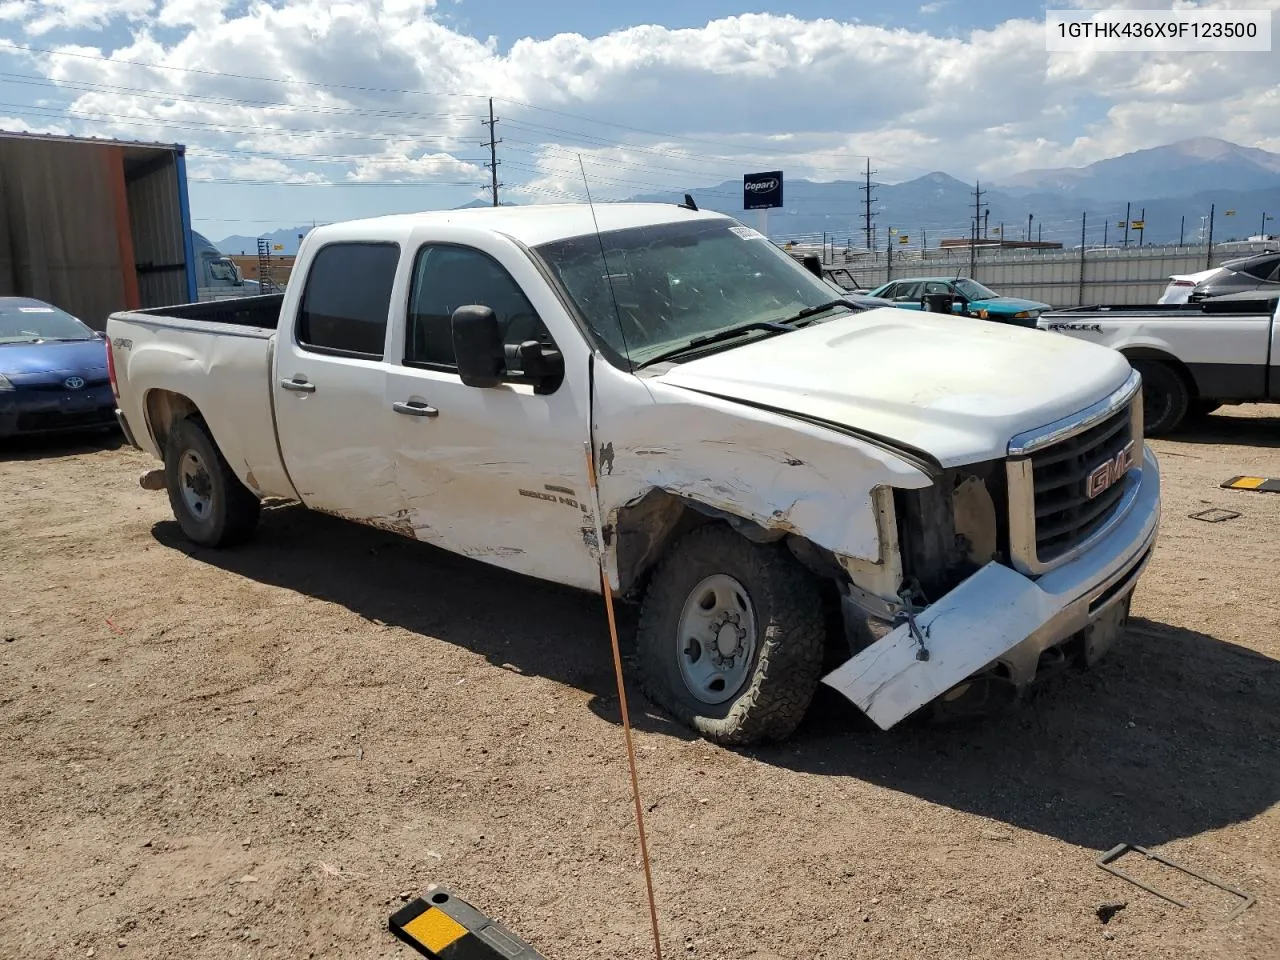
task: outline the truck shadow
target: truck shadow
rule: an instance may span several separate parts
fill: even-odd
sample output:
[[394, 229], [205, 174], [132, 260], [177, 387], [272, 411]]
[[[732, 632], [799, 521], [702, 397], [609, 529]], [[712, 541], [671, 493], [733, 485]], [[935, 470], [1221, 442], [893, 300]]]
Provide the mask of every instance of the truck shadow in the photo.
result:
[[1213, 414], [1188, 421], [1173, 434], [1164, 439], [1177, 442], [1217, 445], [1232, 444], [1269, 448], [1280, 447], [1280, 417], [1255, 417], [1231, 415], [1228, 408]]
[[[483, 656], [492, 665], [570, 685], [593, 696], [591, 709], [603, 718], [621, 723], [610, 637], [600, 596], [519, 575], [390, 533], [288, 504], [264, 508], [257, 537], [234, 550], [205, 550], [190, 543], [172, 519], [154, 524], [152, 534], [159, 543], [202, 562], [250, 579], [337, 604], [362, 617], [444, 641]], [[627, 682], [629, 714], [634, 728], [693, 740], [696, 736], [649, 706], [634, 683]], [[618, 602], [616, 612], [626, 679], [634, 675], [634, 640], [638, 610]]]
[[999, 716], [947, 726], [914, 719], [882, 733], [844, 699], [825, 688], [794, 743], [756, 750], [757, 758], [792, 770], [859, 779], [1101, 852], [1123, 841], [1151, 846], [1249, 820], [1280, 802], [1280, 661], [1205, 634], [1136, 618], [1123, 641], [1093, 670], [1074, 669], [1047, 682], [1016, 707]]
[[[745, 752], [781, 770], [854, 778], [1098, 851], [1125, 841], [1151, 846], [1251, 819], [1280, 801], [1280, 662], [1198, 632], [1135, 619], [1126, 638], [1098, 668], [1049, 681], [1026, 702], [999, 716], [946, 726], [913, 719], [882, 733], [840, 696], [823, 687], [806, 722], [790, 741]], [[573, 686], [591, 695], [591, 712], [612, 723], [620, 722], [609, 637], [599, 597], [513, 574], [384, 532], [290, 506], [265, 509], [259, 538], [239, 549], [215, 552], [192, 547], [172, 520], [154, 525], [155, 540], [203, 563], [345, 607], [358, 615], [469, 649], [498, 666]], [[689, 741], [695, 735], [647, 703], [634, 683], [628, 682], [629, 713], [636, 729]], [[617, 611], [626, 677], [633, 678], [636, 610], [620, 604]]]

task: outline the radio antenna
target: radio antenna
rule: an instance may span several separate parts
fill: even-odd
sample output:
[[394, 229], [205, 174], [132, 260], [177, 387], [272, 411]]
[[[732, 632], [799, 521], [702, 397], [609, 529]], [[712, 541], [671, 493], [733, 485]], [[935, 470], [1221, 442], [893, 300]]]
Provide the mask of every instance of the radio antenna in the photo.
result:
[[584, 182], [584, 187], [599, 247], [613, 310], [619, 330], [619, 334], [622, 341], [623, 351], [626, 356], [628, 364], [634, 365], [627, 344], [619, 307], [614, 287], [612, 274], [608, 264], [606, 252], [591, 196], [587, 177], [581, 155], [577, 154], [580, 169]]
[[[652, 934], [656, 960], [662, 960], [661, 940], [649, 858], [641, 797], [622, 666], [622, 660], [611, 586], [606, 566], [602, 508], [595, 462], [594, 409], [595, 390], [594, 363], [597, 355], [594, 351], [588, 358], [588, 439], [585, 446], [589, 491], [592, 497], [601, 589], [605, 604], [611, 642], [617, 690], [631, 784], [641, 857], [646, 887]], [[596, 216], [582, 159], [579, 153], [578, 159], [613, 306], [624, 348], [630, 361], [604, 244]]]

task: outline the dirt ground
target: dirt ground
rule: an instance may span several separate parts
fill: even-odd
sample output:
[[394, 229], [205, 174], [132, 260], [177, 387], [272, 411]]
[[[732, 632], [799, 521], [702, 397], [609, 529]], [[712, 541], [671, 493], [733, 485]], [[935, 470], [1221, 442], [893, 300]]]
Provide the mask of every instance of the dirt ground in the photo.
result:
[[[599, 600], [528, 581], [381, 532], [285, 506], [266, 513], [257, 542], [226, 553], [195, 550], [179, 536], [164, 494], [141, 491], [135, 478], [152, 461], [128, 447], [27, 443], [0, 453], [0, 958], [410, 957], [386, 929], [388, 914], [433, 882], [446, 885], [510, 926], [551, 960], [652, 957], [606, 624]], [[1218, 414], [1176, 442], [1158, 442], [1165, 486], [1162, 542], [1134, 600], [1132, 633], [1095, 672], [1063, 675], [1008, 716], [948, 728], [913, 723], [883, 734], [826, 691], [793, 743], [736, 753], [696, 740], [630, 694], [665, 956], [749, 960], [871, 957], [1280, 958], [1280, 494], [1223, 491], [1218, 484], [1238, 473], [1280, 476], [1280, 406]], [[1095, 867], [1093, 858], [1123, 841], [1148, 846], [1259, 898], [1249, 911], [1225, 922], [1232, 898], [1155, 873], [1155, 883], [1193, 898], [1187, 910], [1162, 901]], [[1242, 515], [1213, 525], [1187, 515], [1217, 505]], [[1096, 908], [1113, 900], [1128, 904], [1104, 925]]]

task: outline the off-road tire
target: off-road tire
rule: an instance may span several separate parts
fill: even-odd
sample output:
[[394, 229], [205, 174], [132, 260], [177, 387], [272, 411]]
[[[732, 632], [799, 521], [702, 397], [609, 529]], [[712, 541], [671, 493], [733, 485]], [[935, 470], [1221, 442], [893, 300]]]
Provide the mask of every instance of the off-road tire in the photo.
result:
[[1185, 419], [1191, 404], [1190, 390], [1180, 374], [1170, 365], [1164, 362], [1138, 360], [1131, 364], [1142, 376], [1144, 415], [1144, 433], [1148, 436], [1160, 436], [1172, 433]]
[[[804, 719], [823, 673], [826, 634], [823, 603], [816, 579], [780, 544], [756, 545], [725, 526], [711, 525], [698, 528], [680, 539], [659, 563], [643, 600], [637, 636], [640, 686], [648, 698], [707, 739], [726, 746], [741, 746], [787, 738]], [[752, 664], [737, 694], [718, 706], [698, 701], [684, 684], [678, 660], [678, 629], [682, 608], [695, 587], [706, 577], [725, 573], [742, 584], [754, 610], [758, 636]]]
[[[176, 422], [169, 432], [165, 450], [165, 480], [172, 511], [185, 536], [200, 547], [217, 548], [233, 546], [249, 539], [255, 531], [260, 515], [261, 503], [257, 496], [240, 482], [218, 449], [204, 423], [198, 418], [188, 417]], [[194, 452], [204, 464], [209, 477], [209, 510], [203, 518], [193, 513], [183, 496], [180, 466], [187, 451]]]

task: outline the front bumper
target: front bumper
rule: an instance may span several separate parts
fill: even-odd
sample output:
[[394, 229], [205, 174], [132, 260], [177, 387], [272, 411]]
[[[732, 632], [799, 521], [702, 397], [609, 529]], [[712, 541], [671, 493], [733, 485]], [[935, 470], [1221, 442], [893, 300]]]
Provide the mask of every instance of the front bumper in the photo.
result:
[[0, 436], [24, 436], [109, 428], [116, 424], [114, 397], [108, 383], [73, 392], [69, 391], [21, 388], [0, 393]]
[[993, 561], [916, 616], [914, 631], [909, 623], [897, 626], [822, 679], [857, 705], [884, 730], [970, 679], [994, 670], [1018, 689], [1034, 681], [1042, 655], [1105, 620], [1113, 622], [1117, 606], [1127, 600], [1152, 555], [1158, 534], [1160, 511], [1160, 478], [1157, 460], [1145, 443], [1140, 477], [1120, 517], [1098, 541], [1072, 561], [1034, 578]]

